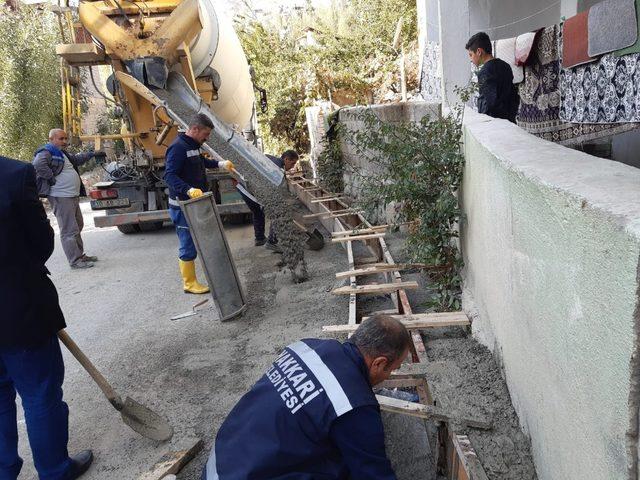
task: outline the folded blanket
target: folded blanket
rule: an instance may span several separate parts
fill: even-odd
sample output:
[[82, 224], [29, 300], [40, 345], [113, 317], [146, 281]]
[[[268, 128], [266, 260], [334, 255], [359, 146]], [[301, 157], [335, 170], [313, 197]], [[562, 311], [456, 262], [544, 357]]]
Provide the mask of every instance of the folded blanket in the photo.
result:
[[514, 38], [498, 40], [497, 39], [494, 56], [508, 63], [511, 67], [514, 76], [513, 83], [516, 84], [521, 83], [524, 79], [524, 69], [521, 67], [516, 65], [516, 38]]
[[523, 34], [519, 35], [516, 39], [515, 54], [515, 64], [518, 66], [525, 66], [528, 62], [531, 53], [535, 42], [541, 30], [534, 32], [530, 32]]

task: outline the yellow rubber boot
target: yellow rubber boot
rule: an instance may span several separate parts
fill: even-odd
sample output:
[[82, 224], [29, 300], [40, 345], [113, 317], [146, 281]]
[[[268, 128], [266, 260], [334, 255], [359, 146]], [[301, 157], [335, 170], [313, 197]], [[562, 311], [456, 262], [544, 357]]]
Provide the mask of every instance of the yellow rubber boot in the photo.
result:
[[179, 260], [179, 264], [181, 273], [183, 280], [183, 286], [184, 292], [188, 293], [197, 294], [202, 294], [207, 293], [211, 290], [208, 287], [199, 283], [196, 278], [195, 263], [194, 261], [185, 261]]

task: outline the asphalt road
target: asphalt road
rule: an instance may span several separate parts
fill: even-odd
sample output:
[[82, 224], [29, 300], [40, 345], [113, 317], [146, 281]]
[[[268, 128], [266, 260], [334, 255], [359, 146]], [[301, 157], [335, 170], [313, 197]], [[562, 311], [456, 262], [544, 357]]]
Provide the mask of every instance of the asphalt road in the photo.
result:
[[[147, 471], [168, 451], [190, 438], [201, 438], [206, 446], [178, 475], [179, 480], [198, 480], [219, 426], [235, 403], [265, 371], [284, 346], [300, 339], [319, 336], [322, 325], [346, 323], [349, 299], [327, 293], [337, 286], [335, 272], [348, 268], [345, 252], [336, 244], [328, 244], [322, 251], [305, 253], [312, 278], [303, 284], [292, 284], [289, 273], [276, 267], [280, 256], [254, 245], [251, 225], [229, 226], [225, 229], [248, 300], [248, 309], [241, 319], [223, 323], [215, 320], [209, 312], [178, 321], [170, 321], [171, 316], [187, 311], [203, 297], [183, 294], [177, 263], [177, 239], [171, 225], [157, 232], [123, 236], [116, 228], [100, 229], [93, 227], [92, 213], [86, 204], [82, 204], [86, 226], [83, 236], [86, 253], [101, 258], [95, 267], [87, 270], [70, 270], [57, 238], [55, 251], [48, 263], [68, 325], [67, 331], [123, 397], [128, 395], [167, 418], [176, 431], [170, 443], [159, 443], [141, 437], [128, 428], [75, 359], [63, 348], [66, 370], [64, 397], [70, 408], [70, 454], [89, 447], [95, 451], [95, 463], [82, 480], [115, 479], [134, 480]], [[388, 449], [400, 480], [432, 477], [426, 474], [430, 467], [426, 446], [412, 451], [406, 449], [407, 444], [421, 445], [422, 441], [406, 441], [411, 428], [423, 435], [420, 421], [407, 419], [390, 425]], [[20, 480], [35, 479], [23, 416], [19, 408], [20, 453], [25, 461]]]

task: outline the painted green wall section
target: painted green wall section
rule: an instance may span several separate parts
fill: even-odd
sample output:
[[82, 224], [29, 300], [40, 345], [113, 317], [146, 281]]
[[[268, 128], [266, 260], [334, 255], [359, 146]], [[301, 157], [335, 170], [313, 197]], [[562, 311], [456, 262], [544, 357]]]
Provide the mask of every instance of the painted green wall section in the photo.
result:
[[466, 216], [461, 226], [461, 243], [465, 260], [464, 308], [473, 316], [473, 335], [493, 350], [503, 368], [509, 389], [524, 430], [529, 434], [540, 480], [622, 480], [628, 478], [625, 437], [634, 405], [630, 405], [631, 359], [636, 343], [634, 311], [638, 302], [638, 264], [640, 256], [640, 170], [612, 161], [600, 159], [535, 138], [514, 125], [469, 111], [466, 116], [464, 147], [467, 162], [461, 196]]

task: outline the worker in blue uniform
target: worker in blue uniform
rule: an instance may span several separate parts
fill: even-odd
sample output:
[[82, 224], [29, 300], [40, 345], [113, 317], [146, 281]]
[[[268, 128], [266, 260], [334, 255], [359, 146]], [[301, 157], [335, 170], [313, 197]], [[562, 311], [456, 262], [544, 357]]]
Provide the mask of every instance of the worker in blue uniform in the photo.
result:
[[220, 168], [230, 171], [234, 169], [233, 163], [229, 161], [218, 161], [205, 158], [202, 154], [201, 146], [208, 138], [213, 128], [211, 120], [205, 114], [197, 114], [190, 123], [186, 132], [178, 135], [167, 150], [166, 154], [164, 179], [169, 188], [169, 214], [175, 226], [179, 242], [179, 263], [183, 284], [183, 289], [186, 293], [201, 294], [209, 292], [209, 288], [199, 283], [196, 277], [195, 266], [195, 260], [197, 253], [186, 219], [180, 207], [179, 201], [200, 197], [208, 188], [205, 168]]
[[389, 378], [391, 372], [400, 366], [410, 347], [410, 335], [399, 321], [387, 315], [376, 315], [363, 322], [349, 340], [343, 343], [333, 340], [306, 339], [287, 346], [262, 377], [232, 410], [220, 428], [202, 476], [203, 480], [238, 480], [259, 479], [282, 480], [396, 480], [395, 475], [385, 451], [383, 426], [379, 406], [371, 387]]
[[[237, 189], [252, 213], [255, 239], [255, 246], [264, 246], [268, 249], [278, 253], [282, 253], [281, 249], [278, 245], [277, 237], [272, 226], [270, 228], [268, 237], [265, 237], [265, 215], [263, 207], [251, 192], [241, 183], [237, 183]], [[293, 150], [286, 150], [280, 158], [266, 153], [266, 157], [274, 163], [279, 168], [287, 172], [294, 168], [299, 159], [298, 153]]]

